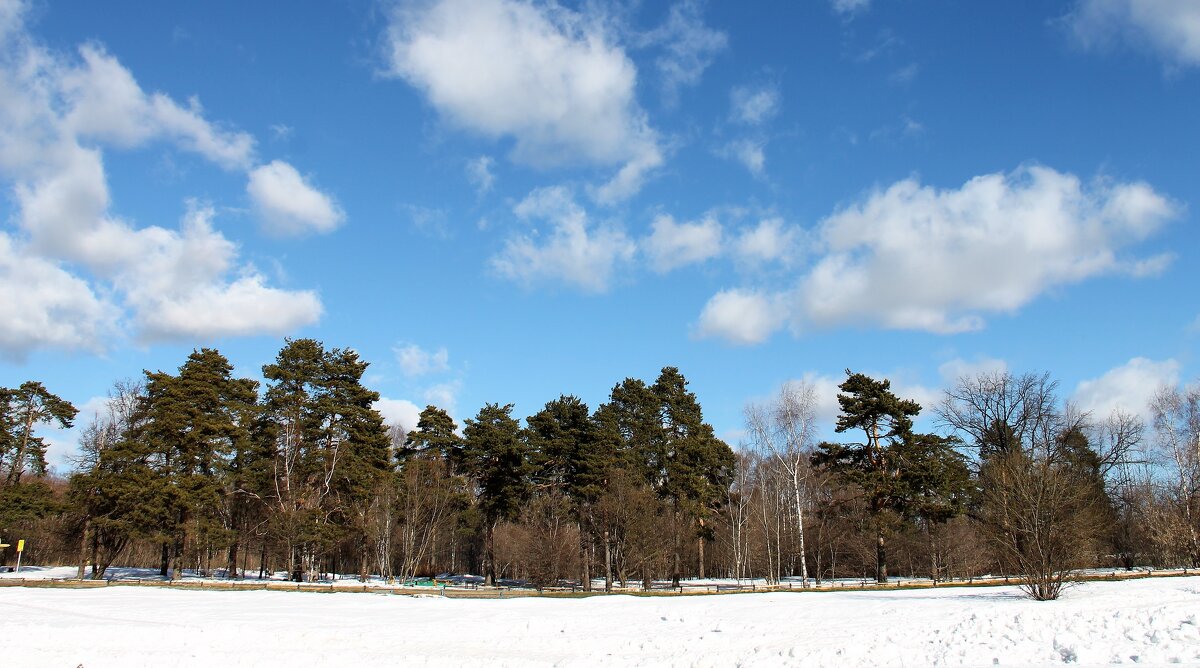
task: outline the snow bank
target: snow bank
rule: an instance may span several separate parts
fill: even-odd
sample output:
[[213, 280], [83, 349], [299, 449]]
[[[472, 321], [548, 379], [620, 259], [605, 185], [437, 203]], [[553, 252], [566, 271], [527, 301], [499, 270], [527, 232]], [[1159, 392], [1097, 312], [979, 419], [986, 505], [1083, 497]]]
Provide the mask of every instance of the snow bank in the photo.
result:
[[658, 598], [618, 596], [571, 599], [460, 600], [380, 594], [318, 594], [263, 591], [219, 592], [132, 587], [90, 589], [0, 588], [0, 661], [11, 666], [309, 666], [458, 665], [669, 666], [856, 666], [1200, 664], [1200, 576], [1118, 582], [1092, 582], [1070, 589], [1059, 602], [1039, 603], [1024, 599], [1014, 587], [956, 588], [886, 592], [816, 592]]

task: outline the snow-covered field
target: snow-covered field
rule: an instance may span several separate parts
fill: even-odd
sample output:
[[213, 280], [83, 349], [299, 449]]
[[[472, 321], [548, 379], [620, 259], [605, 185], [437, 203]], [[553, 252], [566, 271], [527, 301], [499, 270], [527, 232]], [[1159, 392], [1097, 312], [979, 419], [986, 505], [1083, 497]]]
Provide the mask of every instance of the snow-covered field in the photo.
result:
[[0, 587], [0, 666], [250, 666], [477, 665], [866, 666], [1111, 664], [1200, 665], [1200, 576], [1082, 584], [1068, 591], [1059, 602], [1029, 602], [1013, 587], [957, 588], [887, 592], [816, 592], [644, 598], [622, 596], [564, 599], [467, 600], [360, 593], [304, 593], [273, 591], [206, 591], [116, 586], [92, 589]]

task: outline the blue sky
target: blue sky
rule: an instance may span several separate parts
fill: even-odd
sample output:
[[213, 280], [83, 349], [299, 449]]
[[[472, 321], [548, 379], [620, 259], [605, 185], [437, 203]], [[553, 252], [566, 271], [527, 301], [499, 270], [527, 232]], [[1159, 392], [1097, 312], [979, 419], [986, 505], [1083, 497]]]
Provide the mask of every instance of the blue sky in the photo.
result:
[[[564, 392], [596, 406], [627, 375], [652, 380], [665, 364], [681, 367], [718, 432], [737, 444], [745, 402], [766, 398], [787, 380], [808, 379], [820, 390], [822, 417], [833, 420], [835, 387], [846, 368], [891, 378], [901, 393], [929, 404], [956, 375], [981, 369], [1052, 372], [1065, 396], [1100, 415], [1119, 405], [1139, 413], [1157, 386], [1196, 378], [1200, 317], [1195, 194], [1200, 165], [1200, 6], [1188, 0], [1094, 0], [962, 3], [927, 0], [813, 0], [773, 3], [533, 3], [515, 0], [305, 3], [285, 9], [253, 3], [0, 2], [0, 385], [37, 379], [87, 412], [96, 409], [114, 380], [177, 367], [194, 346], [217, 346], [247, 376], [256, 377], [289, 335], [356, 349], [372, 364], [367, 378], [388, 418], [410, 424], [425, 403], [441, 404], [462, 420], [487, 402], [513, 402], [522, 417]], [[73, 434], [53, 434], [52, 462], [62, 468]]]

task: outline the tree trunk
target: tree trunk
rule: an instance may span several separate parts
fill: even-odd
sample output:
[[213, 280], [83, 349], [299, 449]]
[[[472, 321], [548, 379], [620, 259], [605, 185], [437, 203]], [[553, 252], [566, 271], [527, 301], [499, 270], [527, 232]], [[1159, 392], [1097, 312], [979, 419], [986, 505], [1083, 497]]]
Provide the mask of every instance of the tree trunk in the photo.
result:
[[360, 547], [359, 576], [360, 582], [366, 582], [368, 578], [369, 542], [365, 534], [360, 539]]
[[590, 555], [591, 542], [588, 538], [588, 534], [585, 531], [582, 523], [579, 523], [579, 529], [581, 556], [581, 586], [584, 592], [588, 592], [592, 591], [591, 574], [591, 553]]
[[27, 418], [23, 435], [12, 463], [7, 480], [7, 484], [12, 485], [19, 482], [24, 468], [24, 459], [29, 440], [35, 421], [33, 412], [30, 411]]
[[795, 463], [792, 470], [795, 509], [797, 518], [798, 540], [798, 545], [801, 568], [802, 581], [807, 584], [808, 576], [806, 561], [805, 538], [802, 500], [799, 479], [799, 464]]
[[488, 521], [486, 526], [485, 539], [485, 552], [484, 556], [485, 586], [495, 586], [496, 579], [494, 555], [494, 538], [495, 522]]
[[90, 518], [85, 518], [83, 528], [83, 533], [80, 546], [78, 575], [77, 579], [84, 580], [88, 561], [88, 550], [90, 546], [91, 523]]
[[888, 583], [885, 538], [881, 528], [877, 532], [877, 541], [876, 550], [877, 562], [876, 579], [877, 583]]
[[935, 542], [932, 533], [930, 524], [927, 520], [924, 527], [928, 540], [928, 547], [930, 554], [930, 563], [931, 567], [930, 576], [932, 584], [936, 586], [938, 579], [938, 556]]
[[288, 569], [291, 579], [296, 582], [301, 582], [303, 575], [303, 567], [301, 563], [301, 559], [299, 553], [299, 547], [293, 544], [289, 543], [288, 549], [289, 559]]
[[171, 575], [171, 580], [181, 580], [183, 575], [183, 567], [184, 537], [180, 535], [176, 540], [173, 551], [173, 571]]
[[98, 572], [99, 558], [99, 538], [94, 527], [92, 528], [91, 543], [91, 562], [92, 568], [91, 579], [95, 580], [99, 578], [102, 572]]
[[160, 576], [166, 578], [169, 572], [171, 555], [170, 552], [170, 543], [166, 542], [163, 542], [161, 550], [160, 569]]
[[226, 574], [227, 579], [237, 579], [238, 575], [238, 555], [239, 547], [238, 540], [235, 538], [228, 547]]
[[681, 571], [682, 537], [681, 532], [681, 513], [677, 510], [675, 511], [674, 534], [674, 548], [672, 578], [672, 583], [675, 588], [680, 587]]
[[611, 593], [613, 581], [612, 568], [611, 545], [609, 537], [609, 532], [605, 530], [604, 535], [605, 567], [605, 593]]

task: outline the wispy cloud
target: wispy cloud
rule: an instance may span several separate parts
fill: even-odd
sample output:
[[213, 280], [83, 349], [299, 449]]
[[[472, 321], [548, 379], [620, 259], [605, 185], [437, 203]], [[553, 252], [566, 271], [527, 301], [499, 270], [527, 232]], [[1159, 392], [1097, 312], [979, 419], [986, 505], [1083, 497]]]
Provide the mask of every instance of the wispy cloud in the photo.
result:
[[514, 214], [530, 223], [546, 223], [549, 229], [534, 228], [533, 232], [509, 238], [502, 251], [491, 259], [491, 267], [502, 276], [526, 285], [545, 282], [562, 283], [589, 292], [604, 292], [608, 290], [617, 267], [632, 260], [637, 246], [618, 225], [595, 222], [584, 208], [576, 202], [572, 192], [565, 187], [558, 186], [535, 190], [514, 208]]
[[1087, 49], [1103, 49], [1122, 44], [1156, 53], [1172, 66], [1200, 66], [1200, 3], [1190, 0], [1079, 0], [1063, 20], [1071, 35], [1078, 44]]

